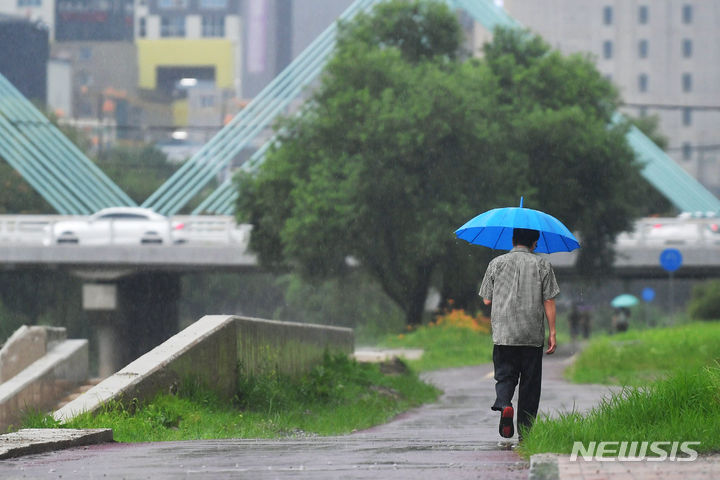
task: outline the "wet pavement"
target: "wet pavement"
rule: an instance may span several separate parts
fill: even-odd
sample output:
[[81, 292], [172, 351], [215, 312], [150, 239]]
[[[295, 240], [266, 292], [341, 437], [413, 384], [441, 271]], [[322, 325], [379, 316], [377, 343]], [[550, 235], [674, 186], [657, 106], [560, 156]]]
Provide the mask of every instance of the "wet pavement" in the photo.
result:
[[[117, 443], [83, 447], [0, 461], [0, 478], [126, 478], [130, 479], [201, 478], [213, 479], [230, 478], [264, 479], [301, 478], [324, 479], [459, 479], [472, 478], [503, 479], [527, 479], [529, 464], [508, 447], [499, 445], [498, 414], [488, 409], [495, 397], [491, 365], [429, 372], [424, 378], [444, 390], [441, 400], [406, 413], [387, 424], [346, 436], [301, 438], [278, 440], [219, 440], [125, 444]], [[561, 372], [570, 360], [568, 355], [545, 356], [541, 411], [550, 412], [575, 408], [582, 411], [597, 403], [608, 390], [606, 386], [572, 385], [562, 380]]]

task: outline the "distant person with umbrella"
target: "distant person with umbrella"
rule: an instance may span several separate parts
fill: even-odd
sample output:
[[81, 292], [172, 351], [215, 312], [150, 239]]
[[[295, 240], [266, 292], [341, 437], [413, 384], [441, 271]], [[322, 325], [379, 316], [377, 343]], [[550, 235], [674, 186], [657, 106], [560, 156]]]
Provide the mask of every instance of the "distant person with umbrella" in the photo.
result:
[[612, 331], [619, 333], [625, 332], [629, 329], [629, 324], [630, 310], [625, 307], [616, 308], [611, 319], [612, 327]]
[[611, 305], [614, 309], [614, 312], [611, 318], [611, 334], [616, 332], [621, 333], [627, 331], [629, 327], [629, 319], [631, 312], [629, 307], [636, 305], [638, 303], [638, 299], [634, 295], [628, 294], [623, 294], [616, 297], [611, 301]]
[[573, 303], [568, 318], [570, 330], [570, 338], [574, 343], [578, 336], [580, 330], [581, 314], [577, 303]]
[[590, 307], [586, 305], [573, 302], [568, 318], [569, 323], [571, 339], [574, 343], [581, 332], [584, 339], [588, 339], [590, 335], [591, 323], [591, 316]]
[[520, 207], [493, 209], [474, 218], [455, 232], [457, 236], [472, 243], [511, 251], [492, 260], [485, 274], [479, 293], [486, 305], [492, 305], [491, 320], [493, 343], [493, 360], [496, 384], [496, 400], [490, 409], [501, 412], [499, 434], [507, 439], [514, 435], [514, 413], [512, 398], [519, 380], [518, 411], [517, 425], [520, 432], [520, 440], [532, 425], [538, 411], [541, 388], [543, 346], [545, 341], [545, 317], [549, 328], [547, 355], [554, 353], [557, 347], [555, 297], [560, 293], [552, 267], [548, 261], [533, 252], [547, 253], [579, 249], [579, 244], [572, 234], [560, 221], [549, 215], [535, 210], [522, 208], [522, 198]]

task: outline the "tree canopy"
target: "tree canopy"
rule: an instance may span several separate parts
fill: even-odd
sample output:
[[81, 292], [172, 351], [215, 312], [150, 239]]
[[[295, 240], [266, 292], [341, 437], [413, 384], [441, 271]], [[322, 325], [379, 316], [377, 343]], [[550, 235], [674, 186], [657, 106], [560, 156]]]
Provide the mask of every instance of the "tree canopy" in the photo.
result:
[[454, 238], [453, 231], [480, 212], [500, 206], [515, 206], [523, 195], [526, 206], [551, 213], [580, 233], [585, 251], [580, 264], [585, 271], [605, 270], [612, 261], [611, 240], [628, 226], [642, 203], [642, 191], [647, 188], [625, 137], [627, 125], [610, 122], [619, 100], [615, 88], [596, 71], [590, 59], [578, 55], [564, 56], [527, 31], [497, 29], [482, 59], [462, 59], [460, 27], [454, 14], [443, 3], [428, 1], [393, 1], [378, 5], [372, 12], [342, 26], [338, 46], [323, 75], [321, 83], [301, 115], [287, 119], [279, 124], [279, 139], [256, 176], [238, 176], [240, 220], [254, 224], [252, 247], [266, 265], [290, 264], [309, 278], [327, 278], [345, 272], [352, 258], [373, 277], [405, 313], [408, 324], [419, 324], [429, 286], [437, 286], [445, 298], [463, 303], [477, 297], [477, 285], [491, 252], [483, 247], [471, 247]]

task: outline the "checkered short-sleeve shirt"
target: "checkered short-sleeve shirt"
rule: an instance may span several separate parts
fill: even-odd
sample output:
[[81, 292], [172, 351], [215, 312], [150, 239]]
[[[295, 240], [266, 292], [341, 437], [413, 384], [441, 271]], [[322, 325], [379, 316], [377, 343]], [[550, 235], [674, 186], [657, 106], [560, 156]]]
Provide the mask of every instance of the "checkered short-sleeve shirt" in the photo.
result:
[[545, 338], [545, 316], [543, 302], [558, 296], [559, 290], [552, 267], [547, 260], [533, 253], [527, 247], [517, 246], [508, 253], [495, 258], [490, 263], [484, 277], [479, 294], [483, 298], [492, 302], [491, 319], [493, 342], [498, 345], [510, 345], [543, 346]]

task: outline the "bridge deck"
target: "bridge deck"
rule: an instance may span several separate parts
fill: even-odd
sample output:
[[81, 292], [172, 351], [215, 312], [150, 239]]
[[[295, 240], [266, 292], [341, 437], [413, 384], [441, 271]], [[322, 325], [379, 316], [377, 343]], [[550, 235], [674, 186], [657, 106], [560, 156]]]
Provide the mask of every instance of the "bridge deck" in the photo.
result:
[[0, 248], [0, 263], [5, 268], [59, 268], [85, 270], [104, 270], [109, 269], [141, 271], [157, 270], [168, 271], [193, 271], [208, 270], [219, 271], [256, 269], [258, 264], [256, 256], [235, 245], [223, 245], [132, 246], [114, 245], [92, 246], [62, 245], [52, 246], [24, 245], [7, 245]]

